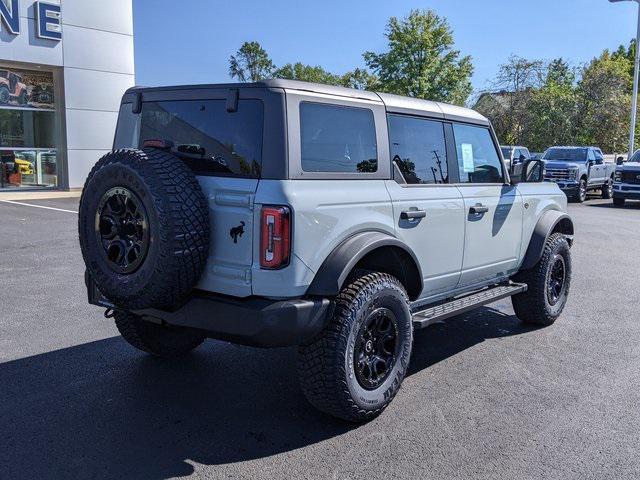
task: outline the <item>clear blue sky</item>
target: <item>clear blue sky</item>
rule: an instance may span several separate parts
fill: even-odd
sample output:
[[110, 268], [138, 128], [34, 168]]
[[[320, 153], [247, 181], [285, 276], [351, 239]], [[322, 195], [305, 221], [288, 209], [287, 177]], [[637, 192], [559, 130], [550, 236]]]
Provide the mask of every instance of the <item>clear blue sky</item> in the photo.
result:
[[367, 50], [383, 51], [386, 45], [384, 35], [385, 25], [390, 16], [405, 16], [412, 8], [433, 9], [440, 15], [447, 17], [453, 29], [457, 47], [461, 52], [472, 56], [475, 69], [473, 81], [475, 89], [485, 88], [500, 64], [512, 53], [529, 58], [551, 59], [562, 55], [576, 65], [589, 60], [606, 48], [613, 49], [635, 37], [637, 7], [631, 1], [612, 5], [606, 0], [407, 0], [380, 1], [346, 0], [297, 1], [270, 0], [134, 0], [135, 51], [137, 83], [143, 85], [161, 85], [191, 83], [211, 83], [228, 81], [228, 59], [244, 41], [256, 40], [262, 44], [277, 65], [296, 61], [321, 66], [335, 73], [341, 73], [363, 64], [362, 53]]

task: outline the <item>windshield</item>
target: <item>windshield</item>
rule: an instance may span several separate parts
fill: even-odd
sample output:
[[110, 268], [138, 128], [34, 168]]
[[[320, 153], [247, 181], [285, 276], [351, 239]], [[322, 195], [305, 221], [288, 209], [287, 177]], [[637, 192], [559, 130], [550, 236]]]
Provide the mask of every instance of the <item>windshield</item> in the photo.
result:
[[552, 148], [547, 150], [543, 156], [543, 160], [577, 162], [585, 162], [587, 159], [587, 148]]
[[640, 162], [640, 150], [639, 150], [635, 152], [629, 161], [632, 162]]
[[511, 153], [513, 149], [504, 147], [501, 148], [501, 149], [503, 156], [505, 159], [509, 159], [511, 157]]

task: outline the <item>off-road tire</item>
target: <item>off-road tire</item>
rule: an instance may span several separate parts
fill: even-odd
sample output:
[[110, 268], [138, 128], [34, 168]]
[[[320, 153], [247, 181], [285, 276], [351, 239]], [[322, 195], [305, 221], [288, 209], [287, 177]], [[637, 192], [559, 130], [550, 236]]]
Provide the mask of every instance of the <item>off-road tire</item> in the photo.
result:
[[583, 203], [586, 201], [587, 197], [587, 180], [583, 178], [581, 178], [579, 182], [579, 184], [578, 189], [574, 195], [573, 194], [572, 200], [577, 203]]
[[[134, 310], [148, 308], [169, 308], [180, 304], [193, 288], [203, 272], [208, 257], [209, 239], [208, 203], [193, 173], [180, 159], [168, 152], [156, 149], [132, 150], [116, 150], [101, 158], [91, 171], [86, 181], [79, 206], [79, 234], [81, 249], [88, 271], [102, 294], [123, 310]], [[101, 201], [108, 192], [118, 188], [124, 188], [136, 195], [148, 219], [147, 249], [142, 262], [134, 271], [124, 273], [114, 269], [105, 256], [104, 249], [96, 231], [97, 217]]]
[[206, 338], [203, 334], [193, 329], [156, 324], [146, 321], [131, 313], [116, 311], [114, 315], [116, 325], [122, 337], [132, 346], [144, 352], [163, 358], [173, 358], [185, 355], [201, 345]]
[[[514, 279], [519, 282], [525, 283], [529, 286], [527, 291], [512, 297], [512, 303], [516, 315], [523, 323], [544, 326], [552, 325], [561, 314], [566, 304], [570, 288], [572, 271], [571, 264], [570, 246], [565, 236], [560, 233], [554, 233], [547, 238], [541, 259], [533, 268], [519, 272]], [[562, 256], [566, 272], [563, 292], [556, 304], [550, 304], [548, 290], [549, 280], [554, 261], [557, 255]]]
[[613, 196], [613, 178], [611, 178], [603, 185], [602, 189], [602, 193], [601, 197], [604, 199], [611, 199]]
[[626, 199], [624, 198], [618, 198], [614, 197], [613, 200], [613, 205], [620, 208], [624, 207], [626, 203]]
[[[387, 274], [362, 272], [345, 286], [335, 300], [331, 319], [323, 331], [310, 344], [299, 347], [298, 370], [302, 391], [311, 404], [325, 413], [350, 422], [365, 422], [379, 415], [389, 404], [396, 395], [405, 376], [411, 353], [413, 338], [412, 319], [409, 307], [409, 300], [402, 284], [394, 277]], [[364, 324], [371, 318], [371, 314], [381, 308], [387, 308], [394, 313], [397, 322], [396, 353], [387, 377], [374, 389], [365, 389], [357, 378], [354, 354], [357, 340]]]

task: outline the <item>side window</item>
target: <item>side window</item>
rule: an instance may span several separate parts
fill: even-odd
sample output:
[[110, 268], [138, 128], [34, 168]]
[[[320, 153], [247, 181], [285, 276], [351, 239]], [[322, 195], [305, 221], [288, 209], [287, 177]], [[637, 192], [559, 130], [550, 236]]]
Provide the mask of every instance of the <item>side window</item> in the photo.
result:
[[588, 149], [588, 155], [587, 159], [590, 161], [594, 160], [595, 162], [596, 158], [594, 151], [592, 149]]
[[460, 183], [503, 183], [504, 179], [501, 162], [498, 155], [489, 130], [488, 128], [459, 124], [453, 124], [460, 178]]
[[396, 162], [408, 184], [439, 184], [448, 183], [448, 172], [444, 130], [444, 126], [441, 122], [397, 115], [389, 115], [388, 119], [391, 153], [392, 159]]
[[530, 152], [525, 148], [526, 149], [522, 149], [521, 153], [524, 155], [525, 159], [529, 159], [531, 156]]
[[601, 152], [602, 151], [595, 149], [597, 150], [594, 150], [595, 153], [596, 163], [601, 164], [604, 162], [604, 158]]
[[301, 144], [301, 161], [302, 169], [307, 172], [369, 173], [377, 172], [378, 166], [375, 124], [373, 113], [370, 109], [324, 104], [303, 102], [300, 106]]

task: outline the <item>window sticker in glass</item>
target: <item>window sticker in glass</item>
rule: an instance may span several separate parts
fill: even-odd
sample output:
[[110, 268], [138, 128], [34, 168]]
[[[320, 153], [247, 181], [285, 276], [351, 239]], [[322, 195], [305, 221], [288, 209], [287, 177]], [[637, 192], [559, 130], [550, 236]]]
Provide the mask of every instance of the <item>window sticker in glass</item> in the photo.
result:
[[502, 169], [502, 163], [492, 138], [490, 130], [486, 128], [462, 124], [454, 124], [454, 134], [459, 167], [460, 183], [503, 183], [504, 179]]

